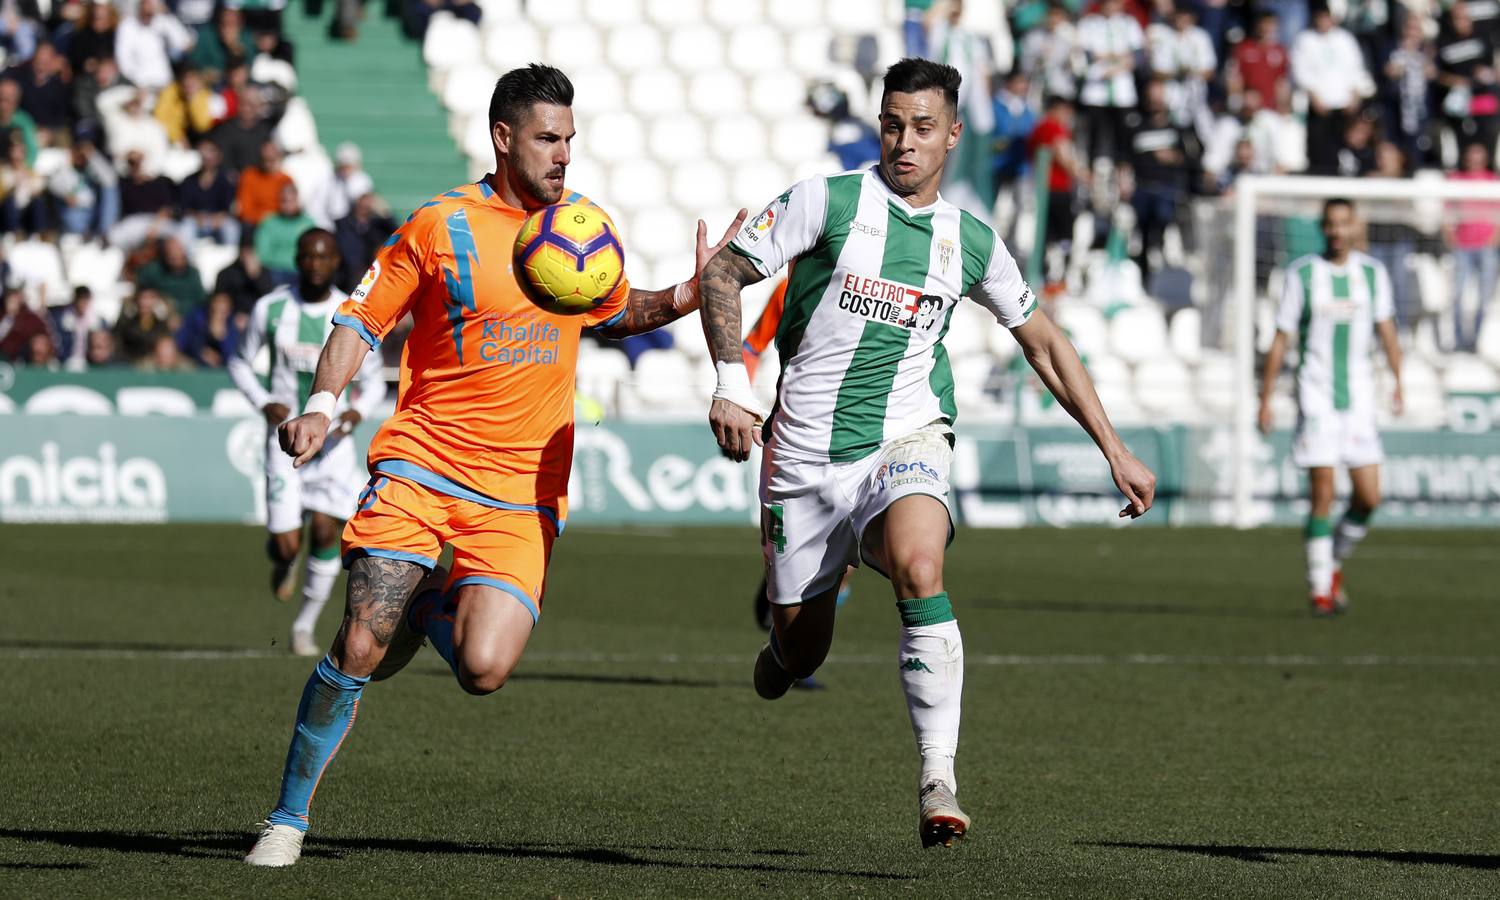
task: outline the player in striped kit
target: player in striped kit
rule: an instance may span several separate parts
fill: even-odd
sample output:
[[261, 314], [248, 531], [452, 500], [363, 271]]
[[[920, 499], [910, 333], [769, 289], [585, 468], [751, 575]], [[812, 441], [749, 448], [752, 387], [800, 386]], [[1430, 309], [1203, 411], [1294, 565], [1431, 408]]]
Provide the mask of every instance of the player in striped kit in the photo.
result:
[[[720, 377], [709, 419], [722, 450], [733, 459], [746, 460], [753, 442], [766, 441], [761, 484], [763, 539], [775, 629], [755, 665], [755, 689], [772, 700], [822, 664], [832, 640], [835, 598], [845, 565], [866, 562], [891, 579], [902, 621], [897, 665], [922, 760], [919, 778], [919, 834], [924, 846], [952, 844], [970, 825], [957, 803], [953, 764], [958, 742], [963, 665], [962, 641], [942, 579], [943, 554], [952, 534], [948, 479], [956, 414], [952, 369], [942, 343], [958, 301], [968, 295], [1010, 329], [1043, 382], [1098, 443], [1128, 504], [1120, 515], [1138, 517], [1151, 506], [1155, 480], [1116, 435], [1071, 344], [1041, 311], [1003, 243], [989, 227], [938, 195], [946, 157], [961, 137], [956, 108], [960, 75], [950, 66], [908, 58], [886, 72], [880, 118], [882, 158], [875, 168], [802, 181], [771, 202], [708, 266], [702, 280], [704, 326]], [[740, 290], [794, 262], [776, 340], [782, 369], [775, 410], [766, 414], [750, 391], [740, 343]]]
[[[1380, 500], [1379, 465], [1384, 456], [1376, 424], [1376, 392], [1370, 356], [1377, 336], [1394, 376], [1393, 411], [1402, 412], [1401, 359], [1389, 274], [1378, 260], [1352, 248], [1358, 225], [1351, 202], [1341, 198], [1326, 201], [1321, 224], [1327, 248], [1322, 256], [1304, 256], [1287, 266], [1275, 337], [1264, 363], [1259, 421], [1262, 432], [1271, 430], [1270, 397], [1290, 340], [1299, 340], [1296, 386], [1299, 413], [1292, 451], [1293, 462], [1308, 471], [1311, 500], [1306, 527], [1307, 579], [1311, 609], [1316, 616], [1341, 612], [1348, 606], [1341, 566], [1367, 532], [1369, 520]], [[1347, 466], [1352, 489], [1349, 506], [1335, 529], [1329, 521], [1334, 494], [1334, 469]]]
[[[268, 548], [273, 563], [272, 586], [280, 600], [288, 600], [296, 578], [292, 567], [301, 547], [305, 515], [312, 533], [305, 568], [302, 603], [291, 630], [291, 650], [301, 656], [319, 656], [323, 651], [312, 630], [342, 567], [339, 541], [344, 521], [355, 512], [357, 496], [366, 478], [350, 433], [359, 422], [372, 415], [387, 393], [379, 354], [367, 356], [359, 371], [356, 390], [335, 409], [335, 424], [319, 455], [298, 471], [279, 446], [275, 429], [307, 400], [321, 350], [333, 328], [332, 316], [347, 296], [332, 283], [340, 261], [333, 235], [324, 229], [310, 229], [299, 238], [297, 260], [298, 284], [277, 289], [255, 302], [250, 323], [227, 369], [236, 386], [264, 416], [269, 426], [265, 458]], [[263, 347], [271, 350], [268, 383], [264, 385], [252, 368]]]

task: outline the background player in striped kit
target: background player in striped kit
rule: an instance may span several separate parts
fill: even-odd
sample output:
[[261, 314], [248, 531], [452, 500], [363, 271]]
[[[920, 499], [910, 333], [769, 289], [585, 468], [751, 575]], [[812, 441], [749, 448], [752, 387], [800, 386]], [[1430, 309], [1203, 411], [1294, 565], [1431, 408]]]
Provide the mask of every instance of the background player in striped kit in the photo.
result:
[[[756, 664], [755, 685], [760, 696], [773, 700], [822, 665], [832, 640], [835, 598], [845, 566], [863, 560], [891, 579], [903, 625], [897, 663], [922, 761], [919, 779], [919, 835], [924, 845], [949, 844], [966, 832], [970, 819], [957, 805], [953, 764], [958, 742], [963, 666], [962, 641], [942, 579], [943, 554], [953, 532], [947, 484], [955, 409], [952, 372], [942, 341], [958, 301], [968, 295], [1010, 328], [1042, 381], [1099, 445], [1128, 504], [1120, 516], [1142, 516], [1153, 502], [1155, 478], [1124, 446], [1110, 424], [1075, 350], [1042, 312], [1004, 245], [989, 227], [938, 196], [944, 163], [961, 136], [956, 107], [960, 75], [949, 66], [908, 58], [886, 72], [880, 118], [881, 160], [872, 169], [801, 181], [770, 203], [706, 268], [702, 284], [705, 329], [720, 377], [709, 418], [720, 447], [731, 458], [744, 461], [766, 420], [761, 488], [763, 541], [775, 627]], [[775, 411], [767, 416], [750, 391], [740, 339], [740, 289], [794, 262], [776, 342], [782, 368]]]
[[[354, 513], [358, 494], [365, 479], [350, 433], [359, 422], [373, 414], [386, 395], [381, 358], [373, 353], [360, 366], [355, 389], [336, 406], [335, 422], [319, 455], [299, 470], [280, 448], [274, 430], [308, 399], [319, 354], [333, 328], [332, 315], [347, 296], [332, 283], [341, 261], [333, 234], [318, 227], [304, 232], [297, 243], [297, 284], [282, 287], [259, 299], [251, 311], [251, 322], [227, 368], [236, 386], [263, 415], [269, 424], [265, 460], [268, 541], [267, 550], [273, 563], [272, 586], [279, 600], [288, 601], [295, 583], [294, 563], [301, 547], [305, 518], [312, 534], [303, 577], [303, 601], [291, 629], [291, 651], [301, 656], [318, 656], [322, 651], [312, 632], [341, 569], [339, 539], [344, 520]], [[252, 368], [263, 347], [270, 351], [269, 375], [264, 385]]]
[[[1319, 616], [1343, 611], [1349, 602], [1343, 587], [1342, 565], [1368, 530], [1369, 520], [1380, 500], [1379, 465], [1384, 456], [1376, 424], [1376, 391], [1370, 357], [1373, 340], [1378, 336], [1394, 378], [1393, 411], [1402, 413], [1401, 359], [1389, 273], [1377, 259], [1352, 248], [1358, 225], [1351, 202], [1343, 198], [1326, 201], [1321, 222], [1326, 245], [1324, 255], [1301, 257], [1287, 267], [1275, 337], [1264, 363], [1259, 420], [1261, 430], [1268, 433], [1272, 424], [1270, 397], [1290, 339], [1299, 339], [1296, 387], [1299, 413], [1292, 451], [1294, 463], [1308, 470], [1310, 502], [1306, 531], [1307, 581], [1312, 611]], [[1348, 509], [1335, 530], [1330, 523], [1336, 466], [1348, 467], [1352, 490]]]

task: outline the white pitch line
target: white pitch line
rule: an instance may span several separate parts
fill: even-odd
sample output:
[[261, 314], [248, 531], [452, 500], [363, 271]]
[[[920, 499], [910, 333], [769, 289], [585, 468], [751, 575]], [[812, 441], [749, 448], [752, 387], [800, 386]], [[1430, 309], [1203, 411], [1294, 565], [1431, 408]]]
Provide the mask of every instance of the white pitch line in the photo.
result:
[[[1118, 666], [1278, 667], [1350, 667], [1355, 668], [1410, 667], [1481, 668], [1500, 667], [1500, 656], [1385, 655], [1381, 654], [1330, 656], [1291, 654], [1237, 655], [1112, 654], [976, 654], [966, 657], [968, 667], [1095, 667]], [[99, 660], [228, 661], [255, 659], [293, 659], [286, 651], [265, 649], [220, 650], [33, 647], [29, 648], [0, 648], [0, 660], [94, 659]], [[751, 665], [754, 655], [653, 654], [545, 651], [527, 654], [524, 662], [670, 666], [677, 665]], [[890, 665], [895, 657], [883, 655], [834, 655], [826, 661], [834, 665]]]

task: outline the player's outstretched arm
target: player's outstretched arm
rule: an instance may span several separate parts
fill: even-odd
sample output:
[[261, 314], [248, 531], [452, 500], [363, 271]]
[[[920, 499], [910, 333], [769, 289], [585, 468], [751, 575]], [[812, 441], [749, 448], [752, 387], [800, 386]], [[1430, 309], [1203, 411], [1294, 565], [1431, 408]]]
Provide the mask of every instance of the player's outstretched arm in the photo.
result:
[[724, 248], [743, 223], [748, 211], [742, 208], [718, 242], [712, 245], [707, 244], [707, 225], [701, 218], [697, 224], [695, 270], [691, 278], [670, 288], [656, 291], [630, 290], [623, 317], [611, 327], [601, 327], [595, 330], [606, 337], [617, 338], [654, 330], [697, 310], [701, 304], [700, 282], [705, 268], [709, 261]]
[[1278, 330], [1264, 360], [1257, 423], [1262, 434], [1268, 434], [1272, 427], [1273, 421], [1271, 403], [1271, 396], [1278, 376], [1280, 372], [1289, 336], [1286, 332]]
[[751, 390], [742, 350], [741, 289], [765, 277], [748, 258], [726, 249], [715, 254], [704, 269], [701, 280], [704, 331], [718, 374], [718, 382], [708, 419], [723, 454], [736, 462], [748, 459], [752, 443], [760, 444], [760, 436], [757, 426], [768, 414], [756, 400]]
[[1401, 376], [1402, 362], [1402, 352], [1394, 319], [1387, 319], [1376, 323], [1376, 330], [1379, 337], [1393, 377], [1394, 383], [1392, 399], [1392, 412], [1398, 416], [1404, 414], [1404, 401]]
[[1011, 329], [1029, 363], [1055, 398], [1086, 431], [1107, 458], [1116, 485], [1129, 502], [1119, 515], [1137, 519], [1153, 505], [1156, 476], [1128, 451], [1111, 424], [1099, 400], [1093, 384], [1075, 349], [1064, 333], [1044, 314], [1039, 311], [1024, 324]]
[[278, 429], [279, 442], [283, 451], [294, 457], [294, 467], [299, 468], [321, 450], [329, 427], [337, 398], [356, 375], [372, 347], [354, 328], [336, 324], [320, 355], [312, 390], [303, 414], [284, 423]]

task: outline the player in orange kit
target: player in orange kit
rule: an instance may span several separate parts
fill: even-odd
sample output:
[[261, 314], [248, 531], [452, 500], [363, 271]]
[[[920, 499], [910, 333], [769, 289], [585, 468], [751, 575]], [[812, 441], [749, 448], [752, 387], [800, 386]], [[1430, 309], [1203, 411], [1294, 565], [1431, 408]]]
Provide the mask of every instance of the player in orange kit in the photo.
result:
[[[707, 245], [705, 223], [698, 222], [696, 271], [688, 281], [654, 293], [632, 289], [624, 279], [596, 309], [574, 317], [546, 313], [525, 299], [511, 269], [514, 238], [528, 211], [558, 202], [589, 203], [563, 186], [573, 135], [572, 84], [557, 68], [533, 65], [504, 74], [496, 84], [489, 111], [497, 169], [481, 181], [446, 192], [423, 205], [385, 245], [360, 285], [338, 311], [303, 415], [281, 425], [280, 442], [299, 467], [317, 454], [323, 443], [334, 403], [372, 347], [409, 311], [415, 319], [402, 359], [402, 385], [396, 414], [383, 424], [368, 452], [372, 477], [342, 538], [349, 587], [343, 625], [304, 689], [278, 801], [245, 862], [282, 867], [298, 861], [315, 786], [353, 723], [362, 688], [404, 667], [425, 640], [448, 662], [464, 690], [485, 695], [501, 688], [518, 662], [540, 613], [551, 546], [564, 525], [573, 440], [573, 395], [578, 344], [583, 327], [616, 337], [652, 330], [698, 308], [700, 271], [744, 222], [744, 209], [717, 245]], [[444, 544], [454, 549], [451, 575], [436, 565]]]

